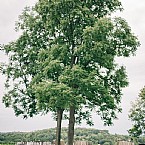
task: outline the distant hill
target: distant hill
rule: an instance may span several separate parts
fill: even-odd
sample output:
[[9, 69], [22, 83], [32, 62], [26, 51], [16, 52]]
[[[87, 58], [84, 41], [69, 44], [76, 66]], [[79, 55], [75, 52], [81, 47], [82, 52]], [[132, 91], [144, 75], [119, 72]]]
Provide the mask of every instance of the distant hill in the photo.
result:
[[[114, 144], [118, 141], [116, 140], [126, 140], [126, 141], [131, 139], [129, 136], [125, 135], [119, 135], [117, 134], [113, 135], [108, 132], [108, 130], [101, 130], [89, 128], [75, 128], [75, 132], [74, 139], [77, 140], [85, 140], [89, 141], [93, 143], [93, 145], [101, 144], [102, 145], [116, 145]], [[54, 128], [49, 128], [51, 129], [37, 130], [39, 131], [29, 132], [14, 132], [0, 133], [0, 144], [9, 143], [13, 144], [14, 143], [22, 141], [38, 141], [47, 142], [45, 141], [53, 142], [55, 139], [56, 129]], [[67, 128], [62, 128], [62, 138], [66, 143], [67, 141]], [[145, 141], [145, 137], [141, 137], [139, 140], [140, 143], [144, 143]]]

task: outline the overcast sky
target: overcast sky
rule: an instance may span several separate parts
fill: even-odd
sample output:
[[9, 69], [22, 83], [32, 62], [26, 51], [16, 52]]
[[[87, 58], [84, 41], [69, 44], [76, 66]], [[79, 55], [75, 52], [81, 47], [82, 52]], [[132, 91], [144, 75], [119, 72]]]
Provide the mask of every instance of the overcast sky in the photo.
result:
[[[126, 19], [131, 27], [133, 32], [137, 35], [140, 41], [141, 45], [136, 54], [136, 56], [125, 59], [119, 59], [119, 64], [126, 66], [127, 71], [130, 84], [128, 87], [123, 90], [122, 103], [123, 112], [120, 114], [118, 114], [118, 120], [114, 120], [114, 125], [110, 127], [104, 127], [102, 121], [97, 116], [93, 115], [93, 119], [95, 123], [94, 128], [99, 129], [108, 129], [112, 133], [123, 134], [127, 134], [127, 130], [131, 127], [131, 122], [128, 118], [128, 112], [131, 106], [131, 101], [134, 101], [137, 97], [140, 90], [145, 84], [145, 43], [144, 39], [145, 35], [145, 0], [121, 0], [124, 8], [124, 12], [120, 14], [120, 13], [116, 14]], [[28, 120], [24, 120], [20, 117], [15, 117], [13, 110], [4, 107], [4, 104], [2, 104], [2, 98], [4, 91], [4, 83], [5, 79], [4, 76], [0, 75], [0, 132], [19, 131], [30, 131], [49, 128], [56, 126], [56, 122], [51, 119], [51, 114], [44, 116], [37, 116]], [[36, 0], [0, 0], [0, 44], [5, 44], [17, 38], [19, 34], [14, 31], [15, 23], [22, 11], [25, 6], [35, 5]], [[6, 56], [0, 51], [0, 62], [6, 61]], [[65, 122], [64, 121], [63, 126], [65, 126], [69, 123]], [[87, 127], [84, 122], [81, 126]]]

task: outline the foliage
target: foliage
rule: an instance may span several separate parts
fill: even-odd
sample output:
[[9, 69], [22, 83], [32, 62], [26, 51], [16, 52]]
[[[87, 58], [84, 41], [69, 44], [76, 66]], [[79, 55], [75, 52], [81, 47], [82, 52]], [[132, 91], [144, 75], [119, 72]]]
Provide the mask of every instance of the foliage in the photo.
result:
[[137, 137], [141, 135], [145, 135], [145, 86], [140, 92], [139, 96], [136, 101], [132, 104], [132, 109], [131, 107], [129, 117], [133, 122], [133, 126], [129, 131], [129, 133], [133, 136]]
[[82, 108], [84, 107], [88, 110], [95, 110], [101, 117], [107, 125], [111, 124], [113, 118], [116, 118], [116, 112], [121, 110], [119, 104], [121, 100], [121, 88], [127, 86], [127, 77], [123, 66], [119, 67], [115, 62], [115, 58], [122, 56], [127, 57], [134, 53], [139, 43], [138, 43], [137, 39], [132, 33], [130, 28], [125, 20], [121, 18], [112, 18], [105, 16], [118, 9], [121, 9], [121, 3], [117, 0], [109, 2], [101, 1], [94, 2], [90, 1], [86, 2], [82, 1], [71, 1], [69, 0], [56, 2], [52, 1], [40, 0], [33, 9], [26, 8], [23, 12], [17, 25], [16, 29], [22, 31], [21, 36], [16, 41], [4, 46], [5, 51], [9, 57], [9, 63], [10, 64], [3, 66], [3, 73], [7, 76], [6, 87], [8, 91], [3, 98], [3, 101], [7, 107], [12, 106], [17, 116], [22, 114], [24, 118], [31, 117], [35, 114], [42, 113], [46, 113], [49, 111], [55, 111], [60, 108], [68, 110], [69, 106], [74, 106], [76, 115], [77, 122], [81, 124], [81, 119], [86, 119], [87, 123], [91, 125], [90, 118], [91, 114], [87, 111], [83, 112]]

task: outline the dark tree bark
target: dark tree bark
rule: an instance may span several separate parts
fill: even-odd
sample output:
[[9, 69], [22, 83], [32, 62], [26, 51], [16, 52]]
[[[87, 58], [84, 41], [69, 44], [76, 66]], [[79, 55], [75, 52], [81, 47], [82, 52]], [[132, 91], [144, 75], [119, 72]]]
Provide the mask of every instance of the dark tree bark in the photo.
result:
[[74, 132], [75, 118], [75, 109], [72, 105], [70, 108], [70, 112], [69, 123], [68, 138], [68, 145], [73, 145], [74, 136]]

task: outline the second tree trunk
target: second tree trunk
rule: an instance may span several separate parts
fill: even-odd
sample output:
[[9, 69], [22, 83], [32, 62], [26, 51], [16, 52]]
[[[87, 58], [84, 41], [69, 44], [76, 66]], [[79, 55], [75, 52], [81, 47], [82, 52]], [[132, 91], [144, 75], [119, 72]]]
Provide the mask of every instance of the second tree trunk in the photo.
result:
[[62, 118], [63, 110], [62, 109], [58, 109], [57, 112], [57, 125], [56, 138], [56, 145], [60, 145], [61, 135], [61, 126]]

